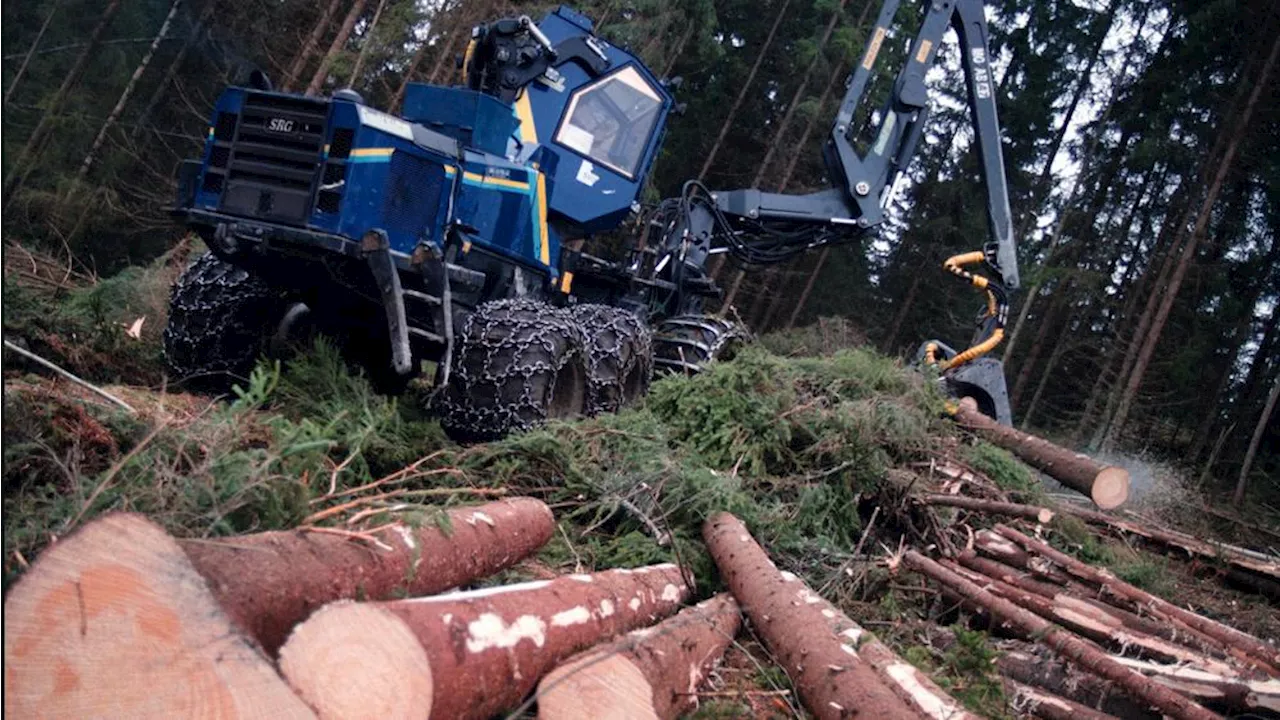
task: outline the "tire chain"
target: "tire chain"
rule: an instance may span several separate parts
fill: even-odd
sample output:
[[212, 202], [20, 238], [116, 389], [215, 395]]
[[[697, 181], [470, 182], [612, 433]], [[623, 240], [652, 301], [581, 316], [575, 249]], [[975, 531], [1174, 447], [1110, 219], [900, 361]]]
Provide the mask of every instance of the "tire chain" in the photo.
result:
[[709, 363], [722, 359], [722, 355], [751, 339], [750, 333], [734, 322], [725, 319], [702, 315], [684, 315], [670, 318], [660, 323], [654, 336], [654, 362], [659, 370], [677, 373], [699, 373]]
[[[588, 374], [587, 413], [593, 415], [618, 411], [623, 405], [646, 394], [653, 372], [653, 345], [652, 334], [647, 324], [633, 313], [617, 307], [598, 304], [580, 304], [571, 308], [574, 317], [585, 336]], [[632, 396], [628, 397], [627, 381], [633, 372], [639, 374], [640, 384]]]
[[460, 442], [479, 442], [499, 439], [511, 431], [525, 431], [541, 425], [547, 420], [547, 402], [560, 388], [556, 387], [557, 375], [570, 363], [578, 363], [585, 379], [585, 338], [570, 311], [530, 299], [505, 299], [484, 304], [467, 317], [457, 338], [450, 382], [434, 403], [447, 433]]
[[195, 260], [171, 288], [168, 319], [163, 335], [164, 357], [170, 373], [177, 379], [201, 382], [225, 382], [229, 376], [244, 376], [250, 371], [263, 347], [268, 328], [283, 307], [281, 295], [256, 276], [237, 266], [222, 260], [212, 253], [206, 253]]

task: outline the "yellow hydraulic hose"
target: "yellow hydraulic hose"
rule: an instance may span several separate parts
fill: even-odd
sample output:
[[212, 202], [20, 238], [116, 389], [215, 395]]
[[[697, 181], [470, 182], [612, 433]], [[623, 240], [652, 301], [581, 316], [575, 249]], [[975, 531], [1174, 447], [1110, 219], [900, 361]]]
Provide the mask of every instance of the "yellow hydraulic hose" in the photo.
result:
[[[957, 354], [951, 358], [937, 363], [942, 370], [956, 367], [980, 357], [991, 351], [1004, 339], [1004, 317], [1007, 309], [1003, 300], [1003, 292], [997, 293], [988, 278], [968, 272], [964, 266], [983, 262], [986, 258], [984, 251], [974, 251], [953, 256], [944, 261], [943, 268], [967, 281], [977, 288], [984, 291], [987, 297], [987, 310], [986, 317], [996, 319], [996, 325], [991, 334], [983, 341]], [[936, 345], [931, 343], [925, 350], [925, 361], [933, 365], [936, 361]]]

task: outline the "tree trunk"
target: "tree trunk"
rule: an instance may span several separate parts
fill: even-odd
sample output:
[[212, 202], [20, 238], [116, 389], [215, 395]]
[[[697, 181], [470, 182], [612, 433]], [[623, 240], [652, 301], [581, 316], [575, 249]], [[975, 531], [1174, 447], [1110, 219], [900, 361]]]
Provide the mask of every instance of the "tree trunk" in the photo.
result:
[[120, 8], [121, 0], [109, 0], [109, 1], [83, 50], [64, 77], [62, 82], [45, 108], [42, 117], [23, 146], [6, 179], [2, 191], [4, 205], [8, 204], [17, 190], [23, 185], [33, 166], [34, 156], [51, 128], [51, 121], [58, 116], [62, 105], [71, 89], [78, 81], [89, 61], [94, 55], [105, 31]]
[[1056, 564], [1074, 576], [1099, 587], [1108, 594], [1135, 604], [1158, 617], [1184, 624], [1222, 643], [1237, 657], [1248, 657], [1264, 666], [1272, 676], [1280, 677], [1280, 671], [1275, 669], [1280, 663], [1280, 650], [1244, 632], [1184, 609], [1122, 581], [1109, 573], [1099, 570], [1004, 525], [997, 525], [997, 533]]
[[180, 546], [159, 527], [141, 515], [114, 513], [101, 517], [48, 547], [7, 595], [4, 604], [5, 714], [17, 717], [226, 717], [315, 718], [279, 677], [268, 661], [225, 615]]
[[216, 541], [182, 541], [182, 546], [231, 618], [271, 655], [283, 644], [293, 626], [327, 603], [356, 598], [376, 600], [436, 593], [494, 573], [538, 551], [553, 535], [555, 524], [551, 512], [543, 502], [525, 497], [452, 510], [441, 521], [453, 531], [447, 533], [433, 522], [413, 530], [398, 524], [375, 534], [382, 547], [363, 546], [345, 537], [325, 533], [297, 531], [261, 533]]
[[1250, 713], [1260, 710], [1280, 712], [1280, 683], [1273, 680], [1258, 681], [1222, 675], [1179, 664], [1170, 665], [1118, 656], [1112, 656], [1117, 662], [1150, 678], [1159, 683], [1184, 695], [1205, 703], [1221, 704], [1234, 710]]
[[306, 95], [317, 95], [328, 75], [328, 70], [347, 41], [355, 25], [367, 4], [368, 0], [355, 0], [336, 36], [331, 43], [319, 66], [310, 81], [305, 91]]
[[959, 405], [955, 416], [961, 424], [978, 431], [986, 439], [1010, 451], [1032, 466], [1051, 476], [1067, 487], [1091, 498], [1098, 507], [1105, 509], [1117, 507], [1127, 499], [1129, 484], [1129, 472], [1123, 468], [1103, 465], [1089, 457], [1058, 446], [1043, 439], [997, 423], [980, 412], [972, 399], [965, 398]]
[[890, 331], [882, 347], [886, 353], [894, 354], [896, 342], [906, 318], [909, 314], [917, 297], [924, 273], [917, 271], [912, 274], [912, 280], [906, 295], [893, 319]]
[[1055, 513], [1047, 508], [1042, 507], [974, 498], [963, 496], [931, 493], [920, 496], [920, 500], [926, 505], [955, 507], [982, 513], [1003, 515], [1022, 518], [1043, 524], [1050, 523]]
[[[1055, 320], [1066, 297], [1071, 290], [1064, 282], [1051, 292], [1053, 297], [1048, 308], [1040, 320], [1038, 330], [1026, 357], [1022, 362], [1009, 399], [1010, 405], [1015, 411], [1019, 406], [1024, 389], [1037, 362], [1050, 328]], [[1030, 296], [1024, 306], [1028, 308], [1031, 304]], [[1059, 343], [1062, 339], [1062, 334], [1058, 332], [1057, 336]], [[1008, 362], [1010, 357], [1006, 354], [1004, 362]]]
[[293, 92], [304, 68], [316, 51], [317, 46], [327, 30], [342, 0], [330, 0], [317, 23], [313, 26], [312, 30], [306, 41], [296, 56], [281, 83], [281, 89], [286, 92]]
[[491, 717], [517, 705], [558, 662], [619, 633], [646, 626], [677, 611], [689, 591], [677, 566], [668, 564], [633, 569], [623, 569], [405, 600], [370, 603], [334, 603], [323, 608], [295, 628], [280, 652], [280, 671], [298, 694], [323, 717], [416, 717], [446, 720]]
[[[1103, 449], [1109, 449], [1123, 429], [1147, 369], [1199, 242], [1205, 234], [1214, 204], [1228, 173], [1232, 167], [1241, 140], [1245, 135], [1262, 89], [1267, 86], [1280, 49], [1280, 34], [1273, 41], [1268, 57], [1257, 79], [1253, 81], [1252, 89], [1238, 122], [1223, 131], [1231, 133], [1211, 184], [1208, 189], [1190, 237], [1185, 244], [1167, 287], [1164, 292], [1150, 331], [1145, 337], [1133, 369], [1126, 383], [1114, 417], [1103, 441]], [[1248, 83], [1248, 77], [1242, 74], [1241, 83]]]
[[1239, 508], [1243, 503], [1250, 473], [1255, 456], [1267, 427], [1280, 393], [1280, 375], [1277, 375], [1253, 434], [1241, 468], [1233, 496], [1233, 504]]
[[661, 78], [669, 78], [672, 71], [676, 63], [685, 50], [697, 27], [691, 20], [689, 26], [670, 55], [667, 63], [664, 68]]
[[860, 717], [910, 717], [914, 714], [907, 704], [881, 682], [873, 667], [857, 651], [861, 634], [853, 623], [839, 613], [828, 610], [833, 617], [826, 617], [818, 606], [822, 601], [794, 576], [782, 574], [737, 518], [723, 511], [711, 516], [703, 526], [703, 537], [722, 578], [753, 623], [754, 628], [793, 683], [804, 705], [820, 720], [841, 720], [855, 714]]
[[738, 605], [728, 593], [722, 593], [651, 628], [642, 628], [566, 660], [545, 676], [538, 684], [538, 717], [550, 720], [595, 720], [608, 717], [649, 718], [672, 720], [692, 710], [697, 702], [696, 691], [720, 659], [739, 631], [741, 620]]
[[805, 285], [788, 320], [786, 328], [790, 329], [794, 327], [809, 297], [824, 264], [832, 249], [828, 246], [821, 250], [810, 273]]
[[[848, 0], [839, 0], [838, 6], [829, 19], [812, 59], [804, 73], [773, 135], [772, 140], [767, 146], [765, 155], [759, 165], [750, 187], [761, 187], [765, 175], [777, 149], [782, 144], [795, 111], [804, 95], [811, 77], [834, 30], [836, 25], [843, 13]], [[864, 6], [864, 14], [870, 6], [867, 2]]]
[[366, 60], [369, 51], [372, 45], [377, 26], [386, 3], [386, 0], [380, 0], [369, 26], [366, 30], [364, 40], [359, 54], [351, 75], [349, 86], [355, 88], [358, 82], [360, 73]]
[[1175, 719], [1214, 720], [1217, 716], [1199, 705], [1157, 684], [1126, 668], [1091, 644], [1057, 627], [1048, 621], [999, 597], [913, 550], [907, 550], [903, 557], [903, 562], [907, 568], [928, 576], [960, 595], [966, 600], [982, 607], [1023, 634], [1035, 638], [1066, 658], [1120, 686], [1130, 693]]
[[715, 159], [727, 134], [734, 123], [737, 113], [745, 99], [773, 41], [791, 0], [783, 0], [764, 43], [756, 53], [756, 58], [732, 105], [696, 178], [700, 181], [705, 178]]
[[1031, 685], [1046, 689], [1058, 695], [1072, 699], [1090, 708], [1096, 708], [1129, 720], [1159, 720], [1162, 716], [1129, 697], [1107, 681], [1057, 657], [1042, 647], [1021, 641], [1005, 641], [1000, 648], [1012, 647], [999, 655], [996, 666], [1001, 675]]
[[[1022, 417], [1021, 428], [1025, 431], [1032, 427], [1031, 422], [1039, 406], [1048, 383], [1055, 376], [1054, 371], [1061, 358], [1071, 343], [1072, 334], [1068, 332], [1063, 332], [1055, 344], [1046, 363], [1031, 399]], [[1068, 320], [1069, 327], [1074, 318]]]
[[162, 78], [157, 84], [143, 110], [140, 114], [130, 133], [130, 138], [137, 138], [142, 132], [154, 111], [159, 105], [172, 81], [180, 70], [191, 47], [199, 42], [199, 38], [217, 5], [217, 0], [206, 0], [205, 6], [179, 51], [170, 64]]
[[97, 134], [77, 173], [77, 180], [84, 180], [91, 168], [96, 156], [106, 139], [108, 133], [118, 120], [142, 76], [145, 72], [160, 44], [167, 35], [173, 20], [183, 0], [174, 0], [170, 10], [153, 40], [136, 68], [107, 118]]
[[5, 93], [3, 103], [7, 105], [10, 101], [14, 92], [39, 46], [47, 29], [59, 6], [59, 0], [54, 0], [36, 36], [18, 68]]

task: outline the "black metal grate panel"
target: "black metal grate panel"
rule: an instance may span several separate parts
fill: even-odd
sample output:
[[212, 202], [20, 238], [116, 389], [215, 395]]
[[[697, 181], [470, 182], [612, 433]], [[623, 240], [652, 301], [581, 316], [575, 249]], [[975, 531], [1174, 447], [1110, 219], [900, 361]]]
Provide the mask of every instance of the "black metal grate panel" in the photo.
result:
[[322, 159], [328, 104], [322, 100], [261, 93], [248, 93], [234, 135], [222, 208], [228, 212], [280, 222], [305, 224], [313, 207], [312, 198]]
[[403, 153], [394, 153], [390, 165], [390, 174], [383, 209], [387, 232], [398, 232], [420, 237], [425, 229], [434, 223], [440, 198], [444, 185], [443, 167]]

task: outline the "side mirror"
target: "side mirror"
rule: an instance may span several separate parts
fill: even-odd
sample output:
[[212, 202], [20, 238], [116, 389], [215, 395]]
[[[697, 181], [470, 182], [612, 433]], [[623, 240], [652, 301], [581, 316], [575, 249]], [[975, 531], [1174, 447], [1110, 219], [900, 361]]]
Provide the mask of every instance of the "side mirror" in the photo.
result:
[[259, 69], [255, 69], [249, 74], [248, 86], [253, 89], [269, 92], [273, 90], [273, 85], [270, 79], [265, 72]]

